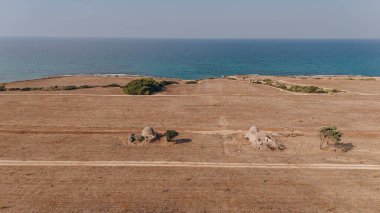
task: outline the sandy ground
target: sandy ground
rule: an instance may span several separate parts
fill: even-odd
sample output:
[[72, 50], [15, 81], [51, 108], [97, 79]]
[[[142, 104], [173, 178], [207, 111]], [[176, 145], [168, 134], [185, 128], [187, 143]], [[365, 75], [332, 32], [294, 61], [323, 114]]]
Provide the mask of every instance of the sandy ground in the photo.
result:
[[[209, 79], [193, 85], [187, 84], [170, 85], [164, 92], [153, 96], [134, 96], [124, 95], [120, 88], [97, 88], [66, 91], [33, 91], [29, 92], [9, 91], [0, 93], [0, 194], [0, 211], [69, 212], [77, 211], [100, 212], [256, 212], [380, 212], [380, 173], [378, 169], [380, 164], [380, 78], [373, 78], [340, 76], [336, 77], [264, 77], [291, 83], [341, 89], [346, 92], [334, 94], [305, 94], [293, 93], [262, 85], [253, 84], [245, 80]], [[135, 78], [125, 77], [73, 76], [7, 83], [6, 87], [45, 87], [49, 86], [125, 84]], [[277, 136], [287, 147], [286, 151], [262, 152], [253, 150], [251, 145], [243, 137], [245, 131], [254, 124], [263, 130], [281, 135], [297, 131], [302, 135], [295, 137]], [[145, 126], [152, 126], [161, 131], [172, 129], [180, 130], [180, 144], [162, 141], [152, 144], [133, 146], [125, 144], [127, 134], [139, 132]], [[344, 132], [343, 142], [349, 146], [348, 152], [319, 149], [318, 128], [328, 125], [335, 125]]]

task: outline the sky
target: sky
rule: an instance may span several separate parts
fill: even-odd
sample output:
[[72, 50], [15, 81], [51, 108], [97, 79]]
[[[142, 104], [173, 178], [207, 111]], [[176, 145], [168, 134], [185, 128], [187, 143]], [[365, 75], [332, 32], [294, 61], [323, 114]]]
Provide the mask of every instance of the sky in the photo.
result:
[[0, 36], [31, 36], [54, 37], [117, 37], [148, 38], [297, 38], [354, 38], [359, 39], [380, 38], [380, 0], [0, 0]]

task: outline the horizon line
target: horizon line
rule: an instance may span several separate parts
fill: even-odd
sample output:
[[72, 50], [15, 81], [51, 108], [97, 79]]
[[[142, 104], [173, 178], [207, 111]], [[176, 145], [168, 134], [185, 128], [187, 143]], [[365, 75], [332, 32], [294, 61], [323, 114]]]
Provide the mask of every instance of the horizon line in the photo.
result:
[[0, 35], [0, 38], [38, 38], [61, 39], [154, 39], [171, 40], [169, 39], [178, 40], [380, 40], [380, 38], [327, 38], [329, 37], [323, 38], [299, 38], [295, 37], [289, 38], [280, 38], [282, 37], [274, 38], [266, 38], [260, 37], [256, 38], [252, 37], [253, 38], [247, 37], [192, 37], [126, 37], [119, 37], [103, 36], [105, 37], [99, 36], [38, 36], [40, 35], [34, 36], [30, 36], [8, 35]]

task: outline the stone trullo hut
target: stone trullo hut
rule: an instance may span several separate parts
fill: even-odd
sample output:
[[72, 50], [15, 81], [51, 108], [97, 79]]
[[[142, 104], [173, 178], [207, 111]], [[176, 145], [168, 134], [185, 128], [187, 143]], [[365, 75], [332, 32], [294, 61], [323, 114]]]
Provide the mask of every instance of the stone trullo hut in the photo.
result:
[[277, 141], [271, 134], [267, 134], [259, 131], [259, 130], [256, 126], [252, 126], [248, 131], [245, 136], [245, 138], [249, 140], [255, 148], [255, 149], [260, 150], [281, 150], [285, 149], [285, 146]]

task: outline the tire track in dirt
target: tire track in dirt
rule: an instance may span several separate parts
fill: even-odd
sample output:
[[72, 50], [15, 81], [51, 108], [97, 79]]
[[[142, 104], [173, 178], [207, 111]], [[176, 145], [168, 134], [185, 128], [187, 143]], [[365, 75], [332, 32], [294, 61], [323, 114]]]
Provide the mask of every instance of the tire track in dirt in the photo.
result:
[[[32, 129], [0, 129], [0, 133], [22, 134], [128, 134], [135, 131], [141, 131], [141, 129], [137, 128], [128, 128], [124, 130], [116, 129], [82, 129], [74, 130], [76, 129], [69, 130], [55, 129], [57, 130]], [[181, 128], [177, 128], [177, 130], [178, 130], [189, 133], [204, 134], [228, 134], [239, 133], [246, 132], [243, 130], [207, 130], [203, 131], [193, 130], [189, 130]]]
[[65, 167], [98, 167], [190, 167], [213, 168], [254, 168], [261, 169], [259, 168], [268, 169], [323, 169], [346, 170], [380, 170], [380, 165], [360, 164], [295, 164], [273, 163], [228, 163], [206, 162], [199, 162], [157, 161], [33, 161], [11, 160], [0, 160], [0, 166], [6, 166], [4, 167], [15, 166], [28, 166], [47, 167], [45, 166], [54, 167], [62, 166]]
[[[66, 126], [64, 130], [62, 127], [56, 127], [48, 126], [44, 127], [34, 126], [28, 127], [24, 126], [22, 127], [8, 126], [10, 127], [0, 125], [0, 133], [17, 134], [129, 134], [132, 132], [137, 132], [142, 131], [140, 127], [113, 128], [86, 128], [78, 127], [80, 128], [67, 127]], [[213, 129], [207, 130], [189, 129], [188, 126], [181, 127], [177, 126], [176, 127], [170, 126], [156, 126], [156, 129], [160, 130], [175, 128], [179, 131], [186, 133], [203, 134], [218, 134], [222, 135], [237, 134], [244, 134], [247, 130], [231, 129]], [[345, 135], [352, 137], [352, 136], [363, 137], [375, 138], [380, 137], [380, 133], [379, 130], [351, 130]], [[286, 128], [264, 128], [264, 132], [281, 133], [290, 133], [294, 131]], [[314, 134], [317, 130], [314, 128], [304, 128], [295, 130], [302, 132], [302, 134], [307, 135]]]

